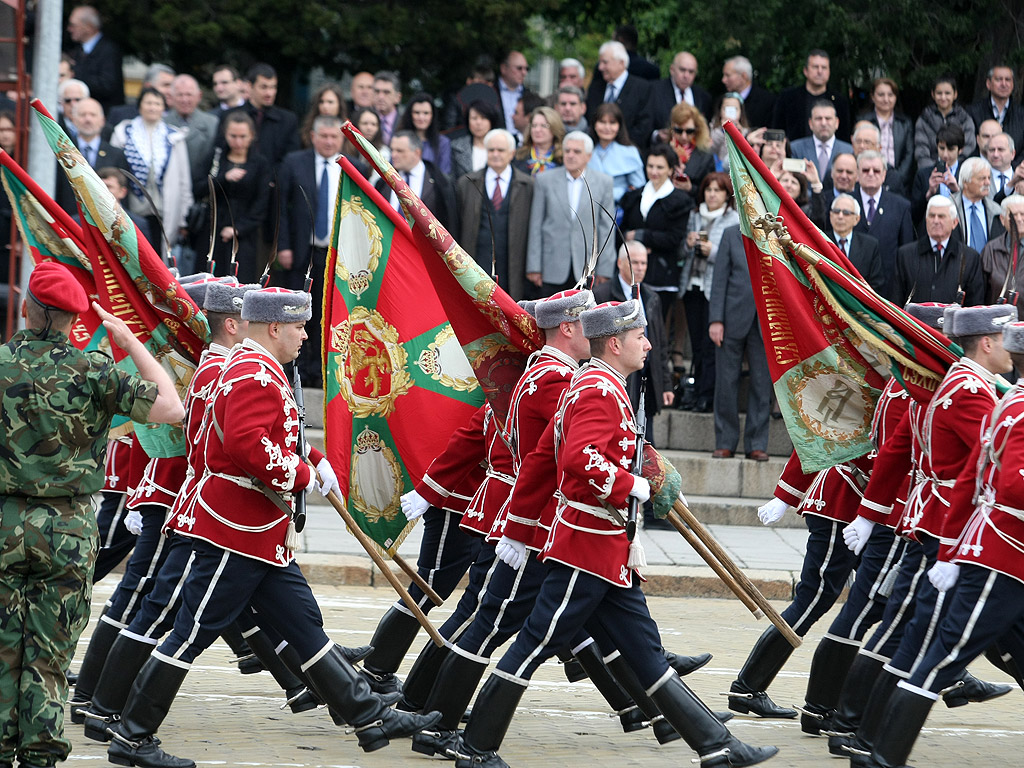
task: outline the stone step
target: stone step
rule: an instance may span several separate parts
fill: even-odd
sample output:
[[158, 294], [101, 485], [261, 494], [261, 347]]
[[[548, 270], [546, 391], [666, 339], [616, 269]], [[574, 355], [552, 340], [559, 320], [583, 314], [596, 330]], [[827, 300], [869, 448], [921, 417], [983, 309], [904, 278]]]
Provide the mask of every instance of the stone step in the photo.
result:
[[763, 503], [772, 496], [778, 480], [786, 464], [786, 458], [772, 457], [766, 462], [751, 461], [744, 458], [718, 459], [712, 458], [710, 453], [666, 449], [660, 452], [678, 469], [682, 478], [682, 488], [684, 495], [746, 498]]
[[[657, 416], [654, 422], [654, 433], [655, 445], [670, 449], [692, 451], [705, 451], [709, 453], [716, 448], [713, 414], [697, 413], [668, 409]], [[770, 455], [788, 457], [792, 451], [792, 445], [783, 421], [778, 419], [770, 419], [768, 445], [767, 450]], [[746, 415], [741, 413], [739, 430], [740, 440], [735, 450], [742, 453], [747, 450], [743, 444]]]

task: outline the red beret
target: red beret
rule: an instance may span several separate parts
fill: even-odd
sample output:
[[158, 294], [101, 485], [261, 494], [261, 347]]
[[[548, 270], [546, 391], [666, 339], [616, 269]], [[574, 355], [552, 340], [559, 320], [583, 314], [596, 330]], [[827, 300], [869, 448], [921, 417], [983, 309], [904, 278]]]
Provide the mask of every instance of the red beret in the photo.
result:
[[43, 262], [36, 265], [31, 274], [28, 287], [30, 297], [44, 307], [74, 313], [84, 313], [89, 307], [89, 301], [86, 292], [67, 267], [57, 262]]

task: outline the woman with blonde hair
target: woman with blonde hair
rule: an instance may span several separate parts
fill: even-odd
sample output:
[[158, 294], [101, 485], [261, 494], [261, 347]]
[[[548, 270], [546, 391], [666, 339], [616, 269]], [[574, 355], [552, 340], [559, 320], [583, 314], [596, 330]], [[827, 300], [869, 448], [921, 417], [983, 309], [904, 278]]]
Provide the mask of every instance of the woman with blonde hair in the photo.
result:
[[671, 110], [669, 125], [669, 144], [679, 157], [680, 165], [672, 180], [676, 188], [692, 194], [699, 188], [705, 176], [715, 169], [714, 158], [710, 151], [711, 141], [709, 129], [704, 117], [697, 108], [682, 101]]
[[540, 106], [531, 112], [527, 129], [523, 144], [516, 153], [513, 165], [523, 172], [536, 175], [546, 170], [562, 165], [562, 141], [565, 135], [564, 125], [558, 113], [550, 107]]

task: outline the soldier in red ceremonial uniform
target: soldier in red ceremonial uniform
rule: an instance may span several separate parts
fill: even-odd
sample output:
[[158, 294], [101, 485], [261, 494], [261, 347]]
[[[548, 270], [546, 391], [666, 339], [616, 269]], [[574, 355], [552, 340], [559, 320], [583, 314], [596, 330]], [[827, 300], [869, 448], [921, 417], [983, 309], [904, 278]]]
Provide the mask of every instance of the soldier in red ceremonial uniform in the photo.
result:
[[133, 440], [133, 435], [108, 440], [105, 467], [105, 481], [97, 514], [97, 522], [100, 538], [100, 546], [93, 575], [93, 582], [101, 580], [124, 559], [134, 546], [135, 539], [123, 524], [129, 481], [128, 473]]
[[[945, 605], [924, 575], [937, 559], [941, 531], [955, 480], [977, 443], [980, 424], [996, 403], [996, 375], [1011, 370], [1012, 364], [1002, 344], [1002, 327], [1016, 317], [1014, 308], [1004, 305], [961, 308], [952, 313], [952, 326], [947, 325], [948, 312], [944, 319], [944, 329], [958, 338], [966, 354], [949, 369], [927, 406], [914, 405], [877, 462], [888, 472], [868, 486], [858, 516], [845, 532], [849, 547], [858, 553], [872, 530], [875, 516], [891, 520], [891, 508], [901, 474], [908, 466], [906, 445], [911, 441], [916, 481], [910, 491], [896, 531], [908, 538], [893, 597], [900, 598], [898, 610], [889, 610], [852, 665], [841, 695], [828, 748], [835, 755], [851, 754], [854, 763], [866, 758], [887, 700], [900, 679], [907, 679], [919, 662], [930, 628], [943, 616]], [[987, 683], [967, 674], [956, 691], [951, 691], [946, 700], [949, 707], [988, 699], [1007, 693], [1011, 688]], [[885, 455], [891, 446], [893, 462]]]
[[[389, 740], [431, 726], [438, 718], [395, 712], [382, 702], [325, 633], [319, 608], [293, 557], [292, 495], [316, 488], [316, 475], [298, 451], [298, 411], [283, 365], [295, 359], [306, 337], [304, 326], [312, 315], [310, 294], [274, 288], [246, 292], [241, 317], [250, 324], [247, 339], [229, 356], [210, 400], [200, 442], [206, 453], [195, 504], [174, 518], [175, 530], [193, 539], [192, 565], [182, 591], [182, 603], [170, 634], [144, 664], [133, 686], [119, 723], [113, 729], [108, 755], [112, 762], [151, 768], [192, 768], [194, 761], [173, 757], [162, 750], [155, 735], [193, 661], [249, 604], [295, 648], [302, 660], [302, 669], [320, 698], [356, 730], [360, 746], [368, 752], [386, 746]], [[313, 456], [324, 484], [321, 491], [326, 495], [337, 482], [325, 458]]]
[[[657, 629], [647, 609], [625, 532], [628, 498], [634, 495], [641, 503], [651, 496], [648, 481], [630, 472], [638, 431], [626, 390], [626, 375], [641, 368], [651, 346], [644, 334], [645, 319], [637, 301], [603, 304], [581, 315], [583, 332], [591, 344], [592, 361], [574, 375], [555, 416], [554, 435], [558, 483], [557, 512], [540, 558], [549, 566], [533, 611], [516, 639], [478, 695], [456, 763], [457, 768], [506, 766], [497, 753], [519, 701], [538, 665], [572, 640], [583, 626], [608, 638], [622, 653], [667, 720], [698, 753], [703, 768], [753, 765], [773, 756], [777, 749], [752, 747], [736, 740], [708, 708], [690, 691], [666, 661]], [[498, 557], [522, 558], [538, 527], [518, 507], [508, 519]], [[522, 473], [517, 483], [536, 481]]]
[[[887, 768], [904, 765], [931, 708], [942, 692], [960, 680], [964, 666], [998, 640], [1017, 661], [1024, 659], [1024, 536], [1024, 379], [1019, 379], [984, 421], [972, 458], [964, 467], [952, 492], [951, 507], [941, 531], [942, 543], [938, 561], [928, 574], [931, 582], [949, 601], [948, 610], [923, 658], [907, 679], [900, 681], [887, 702], [870, 758], [861, 765]], [[1024, 323], [1015, 322], [1005, 327], [1003, 347], [1010, 353], [1015, 369], [1024, 371]]]

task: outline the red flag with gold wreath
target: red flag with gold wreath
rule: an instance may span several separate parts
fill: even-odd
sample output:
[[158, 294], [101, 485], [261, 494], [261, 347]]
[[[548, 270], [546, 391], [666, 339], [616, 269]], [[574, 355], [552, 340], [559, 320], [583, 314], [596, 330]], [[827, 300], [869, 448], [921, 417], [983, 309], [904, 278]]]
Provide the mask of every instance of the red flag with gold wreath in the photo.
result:
[[466, 423], [483, 401], [483, 393], [438, 296], [408, 224], [344, 157], [340, 159], [342, 171], [324, 283], [323, 342], [326, 453], [338, 471], [343, 499], [360, 526], [386, 553], [393, 555], [411, 527], [400, 509], [400, 497], [421, 477], [432, 459], [443, 451], [452, 430]]

